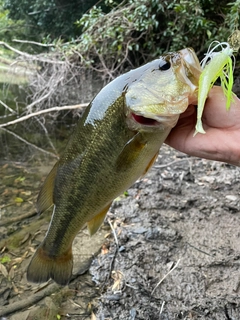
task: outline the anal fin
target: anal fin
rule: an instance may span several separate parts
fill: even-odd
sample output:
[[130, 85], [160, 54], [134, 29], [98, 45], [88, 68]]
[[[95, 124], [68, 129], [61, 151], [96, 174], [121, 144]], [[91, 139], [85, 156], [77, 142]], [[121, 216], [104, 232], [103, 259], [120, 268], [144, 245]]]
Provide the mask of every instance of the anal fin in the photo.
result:
[[97, 214], [94, 218], [87, 222], [87, 225], [90, 236], [94, 235], [100, 227], [102, 224], [109, 209], [111, 205], [111, 203], [107, 205], [101, 212]]

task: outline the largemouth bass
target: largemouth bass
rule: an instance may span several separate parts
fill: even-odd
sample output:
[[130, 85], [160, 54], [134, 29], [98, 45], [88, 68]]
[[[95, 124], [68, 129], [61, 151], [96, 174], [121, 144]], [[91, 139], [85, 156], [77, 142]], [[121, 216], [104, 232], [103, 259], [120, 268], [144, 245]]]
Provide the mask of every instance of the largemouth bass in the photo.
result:
[[131, 186], [137, 179], [145, 174], [154, 162], [161, 146], [171, 130], [175, 125], [181, 113], [185, 111], [189, 104], [197, 101], [197, 93], [198, 81], [201, 70], [198, 59], [192, 49], [184, 49], [178, 52], [167, 54], [145, 65], [120, 76], [104, 87], [88, 106], [69, 140], [64, 152], [47, 177], [38, 196], [37, 209], [40, 214], [54, 204], [52, 219], [46, 236], [35, 253], [28, 267], [27, 274], [27, 280], [35, 282], [45, 282], [51, 278], [59, 284], [66, 285], [71, 277], [73, 264], [72, 243], [79, 230], [87, 223], [90, 235], [95, 233], [102, 223], [113, 200]]

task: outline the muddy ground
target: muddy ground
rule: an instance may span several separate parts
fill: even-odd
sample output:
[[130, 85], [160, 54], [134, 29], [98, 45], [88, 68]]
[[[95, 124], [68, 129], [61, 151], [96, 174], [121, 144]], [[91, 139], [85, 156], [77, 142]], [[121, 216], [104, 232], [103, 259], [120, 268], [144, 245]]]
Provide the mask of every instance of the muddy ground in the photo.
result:
[[67, 287], [62, 288], [50, 282], [42, 285], [26, 283], [26, 269], [32, 255], [46, 232], [51, 212], [46, 213], [39, 217], [35, 213], [35, 203], [38, 190], [43, 179], [50, 167], [32, 166], [21, 164], [0, 164], [0, 214], [0, 320], [62, 319], [137, 320], [170, 320], [179, 319], [240, 320], [240, 212], [239, 193], [240, 169], [230, 165], [189, 157], [163, 145], [156, 164], [142, 181], [137, 181], [127, 193], [114, 201], [104, 225], [95, 237], [89, 238], [85, 229], [80, 233], [74, 244], [75, 260], [74, 272], [77, 273]]

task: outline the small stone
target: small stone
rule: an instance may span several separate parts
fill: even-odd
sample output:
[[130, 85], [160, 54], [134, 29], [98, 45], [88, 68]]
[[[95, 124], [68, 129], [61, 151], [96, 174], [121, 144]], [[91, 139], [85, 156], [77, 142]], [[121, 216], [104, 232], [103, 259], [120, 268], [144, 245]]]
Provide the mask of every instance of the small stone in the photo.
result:
[[235, 201], [239, 198], [237, 196], [233, 195], [226, 195], [226, 199], [231, 201]]

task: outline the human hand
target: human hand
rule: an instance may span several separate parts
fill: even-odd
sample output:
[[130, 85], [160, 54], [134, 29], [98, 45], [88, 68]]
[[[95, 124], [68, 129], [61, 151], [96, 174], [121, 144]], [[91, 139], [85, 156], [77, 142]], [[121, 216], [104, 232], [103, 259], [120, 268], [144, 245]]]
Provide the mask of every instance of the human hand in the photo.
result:
[[226, 111], [226, 100], [221, 87], [214, 86], [211, 90], [205, 105], [202, 119], [203, 127], [207, 134], [198, 134], [194, 136], [196, 121], [197, 117], [196, 112], [196, 107], [192, 105], [181, 115], [177, 124], [172, 130], [166, 140], [165, 143], [176, 149], [189, 155], [214, 160], [221, 161], [240, 166], [240, 100], [236, 96], [234, 99], [235, 103], [232, 103], [230, 109]]

